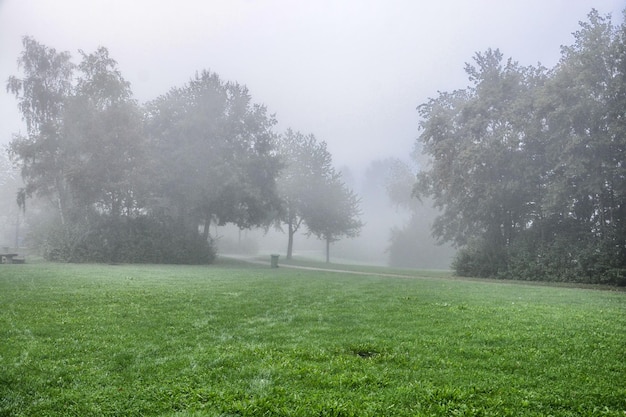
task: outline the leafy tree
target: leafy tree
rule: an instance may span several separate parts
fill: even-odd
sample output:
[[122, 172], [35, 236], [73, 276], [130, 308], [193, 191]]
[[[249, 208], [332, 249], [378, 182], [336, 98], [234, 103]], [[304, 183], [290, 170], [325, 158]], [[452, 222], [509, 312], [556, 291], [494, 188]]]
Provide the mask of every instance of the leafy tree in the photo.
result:
[[76, 205], [83, 210], [96, 210], [117, 218], [123, 213], [129, 215], [139, 208], [138, 195], [140, 169], [144, 163], [143, 155], [145, 146], [142, 128], [142, 116], [136, 102], [133, 100], [129, 82], [125, 81], [117, 67], [117, 63], [111, 58], [105, 48], [101, 47], [95, 52], [89, 55], [81, 51], [82, 60], [78, 67], [80, 72], [74, 94], [68, 98], [65, 111], [63, 135], [64, 143], [63, 149], [66, 168], [66, 179], [71, 187]]
[[455, 264], [458, 273], [489, 276], [510, 275], [527, 279], [552, 279], [594, 282], [618, 282], [623, 278], [626, 265], [626, 234], [624, 229], [626, 176], [624, 165], [626, 152], [624, 112], [626, 77], [625, 28], [612, 26], [610, 16], [602, 17], [594, 9], [575, 35], [575, 44], [562, 48], [562, 60], [551, 72], [539, 67], [521, 67], [510, 60], [504, 63], [500, 52], [491, 50], [475, 56], [475, 64], [465, 67], [473, 86], [465, 90], [443, 93], [419, 107], [422, 131], [420, 138], [425, 152], [431, 159], [430, 169], [421, 173], [414, 192], [419, 195], [430, 195], [443, 212], [435, 224], [434, 231], [441, 239], [454, 242], [461, 250]]
[[330, 263], [330, 244], [345, 236], [350, 238], [358, 236], [363, 225], [359, 218], [361, 214], [359, 197], [342, 182], [340, 175], [333, 173], [328, 180], [317, 184], [311, 191], [311, 203], [306, 206], [303, 213], [309, 233], [325, 241], [326, 245], [326, 262]]
[[235, 83], [225, 83], [214, 73], [203, 71], [182, 88], [175, 88], [147, 105], [147, 128], [149, 135], [152, 167], [151, 176], [156, 183], [154, 208], [165, 210], [181, 221], [184, 227], [197, 230], [199, 224], [203, 226], [205, 239], [209, 237], [209, 225], [214, 221], [218, 224], [234, 223], [242, 229], [269, 223], [272, 215], [279, 207], [274, 183], [280, 167], [274, 146], [275, 135], [272, 130], [275, 120], [268, 115], [265, 106], [253, 104], [247, 89]]
[[451, 265], [449, 260], [453, 254], [449, 246], [436, 241], [431, 235], [430, 228], [439, 211], [432, 207], [432, 201], [428, 198], [419, 199], [412, 195], [412, 190], [415, 183], [415, 169], [405, 162], [395, 159], [388, 162], [388, 169], [384, 178], [387, 195], [392, 204], [396, 206], [396, 210], [402, 210], [408, 214], [408, 218], [402, 226], [397, 225], [391, 228], [388, 250], [389, 258], [389, 265], [397, 267], [422, 268], [447, 268]]
[[553, 246], [560, 242], [559, 237], [565, 235], [578, 242], [572, 261], [578, 274], [594, 279], [609, 275], [626, 267], [626, 171], [626, 123], [624, 115], [626, 91], [626, 70], [625, 23], [618, 27], [612, 25], [610, 16], [602, 17], [594, 9], [574, 36], [574, 45], [562, 47], [562, 57], [546, 89], [546, 131], [549, 139], [548, 152], [552, 157], [546, 175], [546, 187], [550, 197], [545, 203], [546, 220], [551, 224], [544, 226], [544, 243]]
[[[108, 51], [101, 47], [92, 55], [81, 52], [83, 59], [78, 67], [72, 64], [68, 53], [59, 53], [27, 37], [23, 39], [25, 49], [18, 62], [25, 72], [25, 78], [10, 77], [7, 88], [17, 96], [22, 114], [27, 123], [27, 137], [15, 137], [11, 144], [12, 155], [21, 165], [27, 194], [53, 195], [58, 202], [60, 218], [63, 224], [73, 215], [95, 207], [110, 212], [119, 212], [116, 195], [129, 192], [128, 173], [139, 165], [138, 154], [141, 148], [141, 116], [131, 96], [130, 85], [122, 78], [115, 61], [108, 56]], [[76, 77], [76, 68], [81, 75]]]
[[[107, 50], [102, 47], [90, 55], [81, 51], [82, 60], [78, 66], [71, 64], [69, 53], [59, 53], [29, 38], [24, 38], [24, 51], [17, 62], [24, 71], [24, 78], [10, 77], [7, 87], [18, 99], [19, 106], [27, 125], [27, 136], [16, 136], [10, 147], [13, 159], [19, 163], [26, 186], [18, 197], [23, 206], [27, 197], [35, 196], [52, 197], [58, 209], [58, 215], [52, 217], [47, 210], [33, 220], [32, 242], [37, 243], [47, 258], [60, 261], [210, 262], [214, 255], [213, 249], [195, 233], [177, 229], [171, 218], [148, 213], [144, 199], [149, 190], [145, 175], [145, 147], [142, 116], [130, 89]], [[171, 242], [176, 242], [184, 251], [173, 251]], [[159, 233], [158, 228], [168, 232]]]
[[59, 150], [62, 137], [63, 116], [67, 98], [71, 93], [72, 88], [74, 65], [70, 60], [70, 53], [60, 52], [41, 44], [29, 37], [23, 37], [24, 49], [17, 61], [24, 74], [23, 79], [12, 75], [7, 81], [7, 91], [17, 96], [19, 108], [27, 127], [26, 136], [18, 136], [12, 141], [10, 149], [12, 155], [21, 161], [21, 173], [26, 185], [20, 201], [25, 201], [25, 196], [35, 194], [51, 197], [55, 200], [62, 223], [66, 223], [67, 214], [71, 194], [66, 180], [62, 154]]
[[416, 211], [422, 204], [419, 198], [413, 195], [412, 191], [415, 183], [415, 178], [414, 170], [406, 163], [398, 159], [390, 159], [388, 162], [388, 168], [384, 180], [386, 192], [393, 205], [411, 211]]
[[16, 203], [19, 189], [24, 186], [19, 177], [19, 172], [13, 166], [5, 149], [0, 148], [0, 246], [19, 246], [21, 227], [23, 223], [23, 214]]
[[463, 246], [478, 235], [489, 243], [485, 248], [490, 264], [496, 267], [506, 248], [517, 232], [525, 227], [533, 216], [534, 200], [540, 193], [540, 184], [533, 175], [533, 169], [536, 165], [528, 149], [534, 148], [532, 132], [532, 115], [537, 113], [532, 100], [535, 89], [543, 83], [545, 77], [543, 69], [523, 68], [511, 60], [503, 62], [503, 55], [497, 50], [488, 50], [485, 54], [476, 54], [475, 65], [466, 65], [466, 71], [474, 85], [466, 90], [449, 93], [440, 93], [439, 97], [419, 107], [422, 133], [420, 137], [424, 149], [433, 159], [431, 170], [422, 172], [415, 190], [418, 195], [432, 195], [435, 205], [444, 211], [434, 224], [434, 233], [438, 238]]
[[314, 204], [315, 194], [314, 190], [334, 175], [334, 169], [332, 165], [332, 156], [328, 151], [325, 142], [319, 142], [312, 134], [305, 136], [299, 132], [295, 132], [290, 129], [278, 139], [279, 152], [284, 164], [277, 182], [278, 190], [282, 203], [282, 209], [278, 221], [287, 225], [288, 241], [286, 258], [292, 260], [294, 236], [300, 228], [302, 224], [307, 222], [306, 216], [308, 208]]
[[102, 215], [119, 216], [123, 209], [137, 209], [132, 173], [141, 165], [142, 135], [142, 119], [127, 82], [123, 79], [114, 60], [110, 58], [105, 48], [99, 48], [95, 53], [87, 54], [81, 51], [82, 60], [78, 66], [71, 64], [69, 53], [59, 53], [27, 37], [24, 41], [24, 51], [18, 61], [25, 74], [24, 78], [10, 77], [7, 88], [16, 95], [23, 116], [27, 123], [27, 136], [18, 136], [11, 143], [12, 156], [20, 165], [26, 186], [20, 196], [20, 201], [25, 203], [25, 197], [36, 195], [50, 197], [56, 201], [60, 226], [52, 245], [67, 248], [61, 251], [64, 260], [78, 260], [78, 249], [91, 234], [103, 234], [96, 226]]
[[279, 223], [284, 223], [287, 227], [288, 238], [287, 259], [292, 259], [294, 235], [304, 223], [310, 233], [326, 241], [326, 258], [328, 263], [330, 244], [343, 236], [354, 237], [358, 235], [362, 224], [358, 218], [360, 216], [359, 199], [341, 180], [341, 176], [332, 165], [332, 156], [328, 150], [325, 142], [318, 142], [314, 135], [304, 135], [290, 129], [279, 138], [278, 146], [284, 165], [278, 180], [278, 188], [282, 203], [282, 209], [278, 218]]

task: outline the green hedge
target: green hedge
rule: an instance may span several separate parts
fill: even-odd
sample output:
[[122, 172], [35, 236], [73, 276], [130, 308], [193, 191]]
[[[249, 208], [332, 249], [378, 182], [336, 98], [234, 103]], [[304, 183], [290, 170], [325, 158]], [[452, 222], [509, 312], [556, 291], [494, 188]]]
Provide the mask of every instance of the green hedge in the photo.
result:
[[483, 240], [474, 241], [459, 250], [453, 262], [453, 267], [457, 275], [462, 276], [486, 277], [534, 281], [553, 281], [626, 286], [626, 257], [624, 249], [617, 239], [610, 238], [599, 239], [577, 234], [555, 234], [543, 239], [539, 238], [536, 231], [527, 231], [517, 236], [515, 240], [506, 246], [493, 245]]
[[190, 230], [167, 216], [112, 217], [100, 216], [84, 222], [77, 222], [69, 226], [53, 225], [46, 230], [40, 244], [44, 257], [51, 261], [74, 262], [141, 263], [196, 264], [208, 264], [214, 260], [216, 253], [213, 242], [204, 240], [197, 230]]

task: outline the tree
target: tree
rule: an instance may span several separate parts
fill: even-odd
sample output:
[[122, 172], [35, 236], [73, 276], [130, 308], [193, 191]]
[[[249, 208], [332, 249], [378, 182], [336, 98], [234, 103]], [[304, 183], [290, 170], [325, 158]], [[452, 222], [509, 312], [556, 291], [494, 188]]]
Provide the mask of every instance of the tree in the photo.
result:
[[332, 178], [334, 171], [332, 164], [332, 156], [328, 151], [325, 142], [318, 142], [314, 135], [304, 135], [299, 132], [295, 132], [290, 129], [278, 139], [278, 149], [284, 165], [279, 175], [277, 185], [282, 204], [282, 208], [278, 221], [286, 225], [288, 234], [287, 259], [292, 259], [294, 236], [302, 224], [307, 222], [306, 216], [308, 207], [314, 204], [315, 193], [314, 189]]
[[476, 54], [475, 65], [466, 65], [466, 71], [474, 86], [466, 90], [444, 93], [419, 107], [422, 131], [420, 138], [425, 152], [432, 157], [431, 169], [420, 174], [415, 194], [432, 196], [436, 207], [444, 210], [434, 223], [434, 233], [439, 238], [461, 246], [478, 237], [488, 242], [485, 250], [490, 263], [495, 269], [502, 258], [503, 252], [516, 233], [527, 225], [534, 213], [534, 199], [542, 193], [534, 175], [537, 162], [533, 160], [534, 134], [533, 115], [537, 113], [532, 100], [536, 88], [543, 83], [545, 71], [541, 68], [523, 68], [511, 60], [503, 62], [503, 55], [497, 50], [488, 50], [485, 54]]
[[333, 173], [327, 181], [318, 183], [311, 191], [311, 204], [307, 205], [303, 213], [309, 233], [325, 241], [326, 245], [326, 262], [330, 263], [330, 244], [345, 236], [350, 238], [358, 236], [363, 225], [359, 218], [361, 214], [360, 205], [360, 198], [342, 182], [340, 175]]
[[494, 276], [514, 276], [526, 279], [551, 279], [593, 282], [618, 282], [624, 279], [626, 267], [625, 193], [626, 125], [624, 114], [626, 83], [625, 27], [615, 28], [610, 21], [610, 16], [602, 17], [594, 9], [575, 35], [575, 44], [562, 48], [562, 59], [551, 72], [541, 67], [521, 67], [510, 60], [504, 64], [500, 52], [491, 50], [475, 56], [475, 65], [467, 65], [466, 69], [473, 86], [465, 90], [443, 93], [418, 108], [422, 119], [420, 140], [431, 159], [430, 169], [421, 173], [414, 192], [419, 195], [430, 195], [443, 212], [434, 225], [434, 233], [442, 239], [454, 242], [460, 249], [455, 265], [459, 274]]
[[284, 223], [287, 227], [288, 238], [287, 259], [292, 259], [294, 235], [304, 223], [310, 233], [326, 241], [326, 260], [329, 261], [329, 245], [343, 236], [354, 237], [358, 235], [362, 224], [358, 219], [360, 213], [358, 197], [341, 181], [341, 176], [332, 165], [332, 157], [325, 142], [318, 142], [314, 135], [304, 135], [290, 129], [278, 140], [278, 149], [284, 165], [278, 180], [278, 188], [282, 204], [282, 209], [278, 218], [279, 223]]
[[[145, 146], [142, 115], [132, 95], [129, 83], [125, 81], [105, 47], [89, 54], [80, 51], [82, 59], [78, 66], [71, 64], [69, 53], [59, 53], [29, 38], [24, 38], [24, 51], [17, 62], [26, 74], [23, 78], [10, 77], [7, 89], [16, 95], [23, 116], [27, 123], [27, 136], [16, 136], [10, 147], [12, 157], [20, 166], [25, 185], [17, 200], [24, 206], [27, 197], [41, 196], [54, 199], [58, 214], [52, 217], [49, 210], [42, 210], [42, 215], [34, 219], [32, 242], [37, 243], [47, 259], [64, 261], [208, 263], [213, 259], [214, 252], [206, 240], [201, 241], [197, 232], [191, 233], [176, 228], [170, 219], [149, 214], [145, 201], [150, 190], [146, 175]], [[172, 249], [172, 241], [182, 250]]]
[[388, 169], [384, 176], [386, 192], [391, 203], [396, 207], [396, 211], [400, 210], [408, 214], [408, 219], [400, 226], [392, 226], [387, 251], [389, 255], [389, 265], [397, 267], [420, 268], [449, 268], [452, 254], [450, 247], [435, 240], [431, 235], [430, 228], [439, 211], [432, 207], [432, 201], [428, 198], [419, 199], [412, 195], [412, 190], [415, 183], [415, 174], [417, 165], [412, 166], [406, 163], [396, 159], [388, 161]]
[[156, 183], [154, 209], [159, 207], [177, 218], [186, 229], [197, 230], [199, 225], [203, 226], [205, 240], [209, 235], [209, 227], [212, 221], [222, 225], [230, 222], [242, 228], [268, 224], [279, 207], [275, 183], [280, 166], [274, 147], [275, 135], [271, 129], [276, 122], [272, 116], [268, 116], [265, 106], [253, 104], [247, 89], [239, 84], [222, 82], [218, 75], [204, 70], [181, 88], [175, 88], [147, 105], [147, 128], [149, 135], [152, 166], [151, 175]]
[[[25, 78], [10, 77], [7, 88], [18, 97], [20, 110], [27, 123], [27, 137], [15, 137], [11, 144], [11, 152], [15, 160], [19, 161], [26, 184], [26, 194], [53, 195], [58, 204], [60, 219], [64, 225], [70, 218], [95, 207], [108, 212], [120, 212], [120, 194], [132, 193], [127, 182], [131, 172], [140, 164], [139, 153], [142, 147], [141, 116], [135, 102], [131, 98], [130, 86], [122, 77], [115, 62], [102, 47], [92, 54], [81, 53], [83, 60], [77, 67], [71, 63], [69, 53], [59, 53], [27, 37], [24, 41], [25, 50], [17, 63], [24, 68]], [[81, 73], [77, 78], [75, 69]]]
[[20, 245], [21, 235], [21, 227], [23, 223], [23, 212], [18, 206], [17, 202], [18, 192], [23, 185], [19, 177], [19, 171], [11, 164], [6, 149], [0, 148], [0, 246], [15, 246], [16, 248]]
[[59, 52], [41, 44], [29, 37], [23, 37], [24, 49], [17, 61], [24, 74], [23, 79], [12, 75], [7, 81], [7, 91], [15, 95], [18, 100], [18, 106], [27, 127], [26, 136], [18, 136], [11, 142], [10, 151], [12, 156], [20, 161], [22, 176], [26, 184], [21, 201], [25, 201], [25, 196], [35, 194], [51, 197], [55, 200], [62, 224], [66, 223], [70, 194], [66, 180], [62, 154], [59, 150], [62, 135], [63, 117], [66, 101], [72, 90], [73, 72], [75, 67], [68, 52]]
[[562, 47], [562, 57], [546, 89], [546, 132], [549, 139], [548, 152], [552, 156], [546, 177], [546, 188], [551, 198], [545, 202], [546, 219], [550, 224], [543, 227], [551, 232], [544, 236], [551, 245], [565, 234], [578, 243], [572, 257], [577, 266], [576, 271], [593, 279], [613, 274], [626, 266], [626, 171], [626, 121], [624, 115], [626, 100], [626, 24], [616, 27], [612, 25], [610, 15], [603, 17], [593, 9], [574, 35], [574, 45]]
[[24, 78], [10, 77], [7, 88], [17, 96], [22, 114], [27, 123], [27, 136], [17, 136], [11, 143], [11, 153], [15, 161], [19, 163], [26, 186], [20, 195], [20, 203], [35, 195], [52, 198], [56, 203], [60, 225], [56, 229], [52, 226], [44, 241], [54, 241], [46, 245], [59, 254], [58, 259], [73, 260], [91, 256], [84, 252], [84, 246], [90, 235], [100, 235], [103, 242], [112, 241], [103, 234], [100, 226], [103, 215], [119, 217], [123, 210], [139, 209], [133, 175], [142, 164], [141, 153], [143, 148], [142, 119], [138, 108], [132, 97], [130, 86], [123, 78], [115, 62], [102, 47], [92, 54], [81, 52], [82, 60], [78, 66], [72, 64], [69, 53], [59, 53], [27, 37], [24, 41], [24, 51], [17, 62], [25, 73]]
[[76, 206], [85, 211], [96, 210], [116, 218], [123, 213], [131, 214], [141, 207], [138, 201], [139, 173], [144, 163], [144, 153], [145, 147], [142, 123], [142, 116], [136, 102], [132, 98], [131, 86], [122, 76], [117, 67], [116, 61], [110, 58], [106, 48], [101, 47], [95, 52], [89, 55], [81, 51], [82, 60], [78, 67], [79, 73], [75, 90], [71, 97], [68, 97], [63, 121], [63, 151], [66, 168], [66, 179], [72, 191]]

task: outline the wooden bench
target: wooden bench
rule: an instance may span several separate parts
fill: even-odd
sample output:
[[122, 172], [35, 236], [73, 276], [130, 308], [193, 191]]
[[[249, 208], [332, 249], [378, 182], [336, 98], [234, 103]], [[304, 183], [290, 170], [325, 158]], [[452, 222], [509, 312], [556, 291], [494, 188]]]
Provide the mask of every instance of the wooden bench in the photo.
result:
[[10, 264], [14, 263], [14, 259], [12, 259], [18, 256], [18, 254], [16, 253], [0, 253], [0, 257], [1, 263], [6, 264]]

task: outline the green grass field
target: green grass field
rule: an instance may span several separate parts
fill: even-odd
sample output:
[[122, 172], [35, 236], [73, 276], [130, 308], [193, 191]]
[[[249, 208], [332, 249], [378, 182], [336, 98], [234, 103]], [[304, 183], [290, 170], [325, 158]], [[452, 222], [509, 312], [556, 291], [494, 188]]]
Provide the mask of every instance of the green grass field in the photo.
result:
[[212, 266], [73, 265], [41, 263], [0, 266], [0, 416], [517, 416], [626, 416], [626, 293], [620, 292], [460, 280], [422, 273], [420, 278], [398, 278], [265, 267], [222, 261]]

